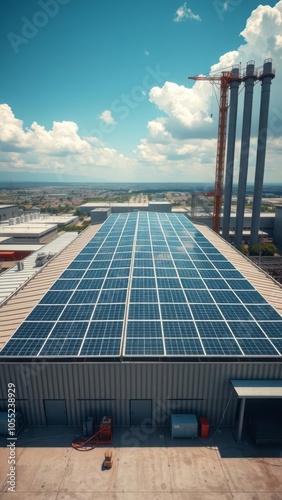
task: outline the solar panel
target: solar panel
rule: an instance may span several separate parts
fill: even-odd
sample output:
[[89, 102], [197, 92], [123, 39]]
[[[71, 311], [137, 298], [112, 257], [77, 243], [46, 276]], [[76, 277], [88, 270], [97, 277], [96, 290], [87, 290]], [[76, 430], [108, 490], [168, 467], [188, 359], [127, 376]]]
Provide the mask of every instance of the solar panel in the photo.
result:
[[58, 279], [52, 286], [50, 289], [51, 290], [72, 290], [76, 288], [80, 282], [79, 280], [63, 279]]
[[202, 340], [203, 346], [207, 356], [222, 356], [226, 355], [231, 356], [242, 355], [242, 352], [236, 341], [234, 339], [230, 339], [220, 338], [222, 339], [214, 338], [203, 338]]
[[146, 337], [147, 338], [162, 337], [162, 330], [160, 321], [128, 321], [127, 330], [127, 338], [134, 338], [138, 337], [142, 338]]
[[54, 321], [58, 319], [64, 308], [64, 306], [62, 305], [38, 305], [30, 314], [28, 317], [29, 321]]
[[272, 321], [278, 320], [282, 319], [278, 312], [276, 312], [270, 305], [259, 304], [261, 305], [248, 305], [247, 308], [248, 310], [255, 319], [259, 321], [265, 320]]
[[164, 350], [163, 343], [162, 339], [158, 339], [152, 338], [149, 339], [145, 338], [128, 338], [126, 344], [125, 355], [130, 356], [160, 356], [164, 355]]
[[185, 356], [233, 356], [237, 357], [264, 356], [282, 356], [282, 317], [265, 300], [224, 255], [219, 252], [183, 214], [139, 212], [135, 213], [114, 214], [108, 218], [92, 239], [76, 257], [28, 316], [2, 350], [0, 356], [23, 357], [104, 357]]
[[58, 321], [55, 325], [51, 333], [50, 338], [83, 338], [86, 332], [88, 326], [88, 322], [84, 321], [70, 321], [66, 322], [62, 321]]
[[207, 322], [201, 321], [197, 321], [196, 324], [198, 330], [201, 338], [233, 338], [232, 332], [231, 331], [226, 322], [222, 321], [211, 321]]
[[47, 305], [56, 304], [66, 304], [72, 295], [73, 291], [49, 291], [49, 292], [45, 294], [45, 296], [41, 299], [40, 304], [49, 304]]
[[189, 309], [186, 304], [166, 303], [161, 303], [161, 310], [162, 318], [164, 319], [177, 320], [187, 320], [192, 319], [191, 313]]
[[47, 340], [45, 344], [42, 348], [40, 352], [40, 356], [77, 356], [80, 348], [81, 343], [81, 339], [65, 338], [67, 339], [56, 339], [52, 338], [52, 339]]
[[258, 325], [262, 328], [265, 333], [270, 339], [275, 338], [281, 338], [282, 334], [282, 320], [280, 319], [279, 321], [271, 322], [258, 322]]
[[203, 355], [204, 353], [201, 343], [199, 339], [184, 338], [166, 338], [165, 343], [166, 351], [167, 355], [177, 356], [178, 355], [187, 355], [194, 356]]
[[198, 334], [194, 321], [163, 321], [163, 328], [165, 337], [184, 337], [182, 338], [193, 337], [198, 338]]
[[247, 320], [252, 320], [252, 316], [251, 316], [246, 308], [242, 305], [233, 304], [223, 305], [219, 304], [221, 305], [218, 306], [222, 314], [225, 318], [227, 320], [244, 320], [249, 321]]
[[213, 303], [213, 299], [210, 293], [206, 290], [186, 289], [184, 291], [187, 299], [189, 303]]
[[89, 324], [89, 328], [87, 332], [87, 338], [116, 338], [120, 339], [122, 334], [123, 325], [123, 321], [91, 321]]
[[158, 298], [157, 291], [153, 289], [132, 289], [131, 292], [130, 297], [130, 301], [131, 303], [138, 302], [147, 302], [151, 303], [154, 302], [158, 302]]
[[95, 311], [93, 315], [93, 320], [102, 320], [106, 321], [111, 320], [123, 320], [124, 316], [125, 306], [125, 304], [98, 304], [95, 309]]
[[180, 289], [160, 289], [159, 292], [159, 299], [161, 303], [186, 303], [186, 298], [184, 292]]
[[161, 318], [160, 317], [159, 308], [158, 304], [142, 303], [130, 303], [129, 308], [128, 318], [131, 319], [138, 319], [142, 320], [147, 319], [152, 319], [152, 320]]
[[270, 342], [269, 340], [265, 339], [239, 339], [238, 342], [245, 355], [259, 355], [264, 356], [271, 355], [275, 355], [279, 354], [275, 348]]
[[191, 304], [190, 306], [193, 316], [195, 320], [200, 320], [204, 319], [209, 320], [221, 320], [223, 319], [221, 314], [216, 305], [208, 304]]
[[53, 322], [38, 322], [24, 321], [26, 322], [22, 323], [14, 335], [13, 338], [36, 338], [38, 339], [47, 337], [54, 326], [56, 324]]
[[81, 356], [89, 357], [94, 356], [119, 356], [120, 352], [121, 339], [96, 338], [98, 339], [85, 339], [79, 354]]
[[231, 329], [233, 333], [237, 339], [242, 338], [265, 338], [265, 335], [262, 330], [259, 326], [255, 321], [239, 321], [233, 322], [229, 321], [228, 324]]
[[65, 307], [64, 311], [60, 318], [61, 321], [79, 321], [88, 320], [90, 319], [93, 312], [94, 305], [70, 305]]
[[91, 304], [95, 303], [98, 296], [99, 292], [98, 290], [80, 290], [74, 292], [70, 300], [69, 299], [69, 304]]

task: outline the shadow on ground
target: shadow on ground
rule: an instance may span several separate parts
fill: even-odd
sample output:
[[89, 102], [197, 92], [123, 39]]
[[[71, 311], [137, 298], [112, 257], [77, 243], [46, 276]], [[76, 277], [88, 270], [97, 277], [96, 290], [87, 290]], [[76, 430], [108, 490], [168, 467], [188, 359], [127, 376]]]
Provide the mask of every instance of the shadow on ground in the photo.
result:
[[[217, 449], [222, 458], [282, 458], [282, 444], [268, 446], [264, 445], [257, 446], [245, 431], [242, 441], [238, 442], [236, 438], [236, 429], [232, 427], [224, 427], [217, 429], [211, 427], [208, 438], [173, 438], [172, 440], [169, 427], [162, 427], [154, 428], [141, 425], [142, 426], [120, 427], [114, 427], [113, 438], [112, 444], [108, 445], [98, 445], [99, 448], [124, 448], [137, 447], [168, 448], [172, 447], [199, 448], [204, 448]], [[16, 441], [16, 448], [70, 448], [73, 439], [82, 435], [82, 427], [54, 426], [46, 427], [24, 427], [18, 435]], [[0, 447], [6, 448], [9, 441], [6, 436], [0, 436]]]

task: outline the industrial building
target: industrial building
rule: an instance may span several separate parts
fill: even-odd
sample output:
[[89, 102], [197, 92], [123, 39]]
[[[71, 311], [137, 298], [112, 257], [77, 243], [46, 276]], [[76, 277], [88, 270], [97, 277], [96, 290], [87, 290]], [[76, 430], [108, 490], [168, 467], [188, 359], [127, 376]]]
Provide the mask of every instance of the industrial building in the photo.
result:
[[183, 413], [206, 417], [211, 424], [233, 425], [238, 418], [238, 434], [240, 438], [244, 422], [264, 398], [271, 398], [271, 405], [264, 405], [264, 410], [281, 414], [282, 388], [282, 288], [207, 227], [193, 225], [183, 214], [136, 212], [125, 214], [113, 214], [101, 225], [91, 225], [11, 298], [2, 304], [0, 319], [2, 349], [0, 353], [1, 411], [7, 409], [6, 386], [9, 381], [17, 386], [17, 410], [21, 411], [25, 423], [31, 425], [69, 424], [80, 425], [91, 415], [97, 423], [102, 415], [112, 415], [115, 425], [139, 425], [146, 421], [154, 425], [169, 425], [171, 414]]
[[99, 209], [103, 212], [106, 210], [110, 210], [110, 213], [124, 213], [140, 211], [165, 212], [171, 212], [171, 203], [166, 201], [151, 201], [149, 202], [130, 202], [126, 203], [112, 202], [89, 202], [82, 205], [79, 208], [80, 213], [84, 214], [90, 212], [94, 210], [98, 213]]
[[19, 209], [17, 205], [5, 204], [0, 204], [0, 222], [3, 221], [5, 221], [11, 218], [12, 217], [17, 217], [19, 214]]

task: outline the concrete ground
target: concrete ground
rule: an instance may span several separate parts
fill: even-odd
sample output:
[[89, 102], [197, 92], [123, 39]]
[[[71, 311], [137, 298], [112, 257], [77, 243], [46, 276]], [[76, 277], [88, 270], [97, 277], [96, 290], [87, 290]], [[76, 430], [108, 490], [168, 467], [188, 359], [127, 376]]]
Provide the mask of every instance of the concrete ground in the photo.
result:
[[[63, 427], [48, 427], [23, 429], [16, 440], [16, 492], [9, 492], [7, 481], [10, 468], [8, 461], [12, 454], [7, 447], [8, 439], [2, 436], [0, 440], [0, 500], [65, 500], [69, 499], [88, 500], [175, 500], [282, 500], [282, 445], [270, 447], [255, 447], [248, 439], [237, 445], [232, 429], [224, 428], [220, 431], [210, 430], [210, 437], [206, 439], [171, 439], [168, 428], [151, 429], [146, 427], [114, 428], [114, 438], [111, 446], [100, 446], [88, 452], [79, 452], [71, 447], [71, 440], [81, 432], [81, 428]], [[102, 465], [105, 449], [111, 449], [113, 454], [113, 467], [109, 470], [103, 470]]]

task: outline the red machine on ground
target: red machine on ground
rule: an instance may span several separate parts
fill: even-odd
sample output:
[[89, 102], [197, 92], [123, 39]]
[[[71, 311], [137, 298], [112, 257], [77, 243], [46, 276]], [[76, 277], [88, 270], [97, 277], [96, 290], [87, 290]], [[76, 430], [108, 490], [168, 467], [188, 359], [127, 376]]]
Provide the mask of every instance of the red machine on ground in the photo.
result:
[[79, 437], [75, 438], [72, 442], [72, 447], [79, 451], [89, 451], [93, 449], [100, 444], [112, 444], [112, 416], [103, 416], [100, 421], [99, 431], [89, 437]]

